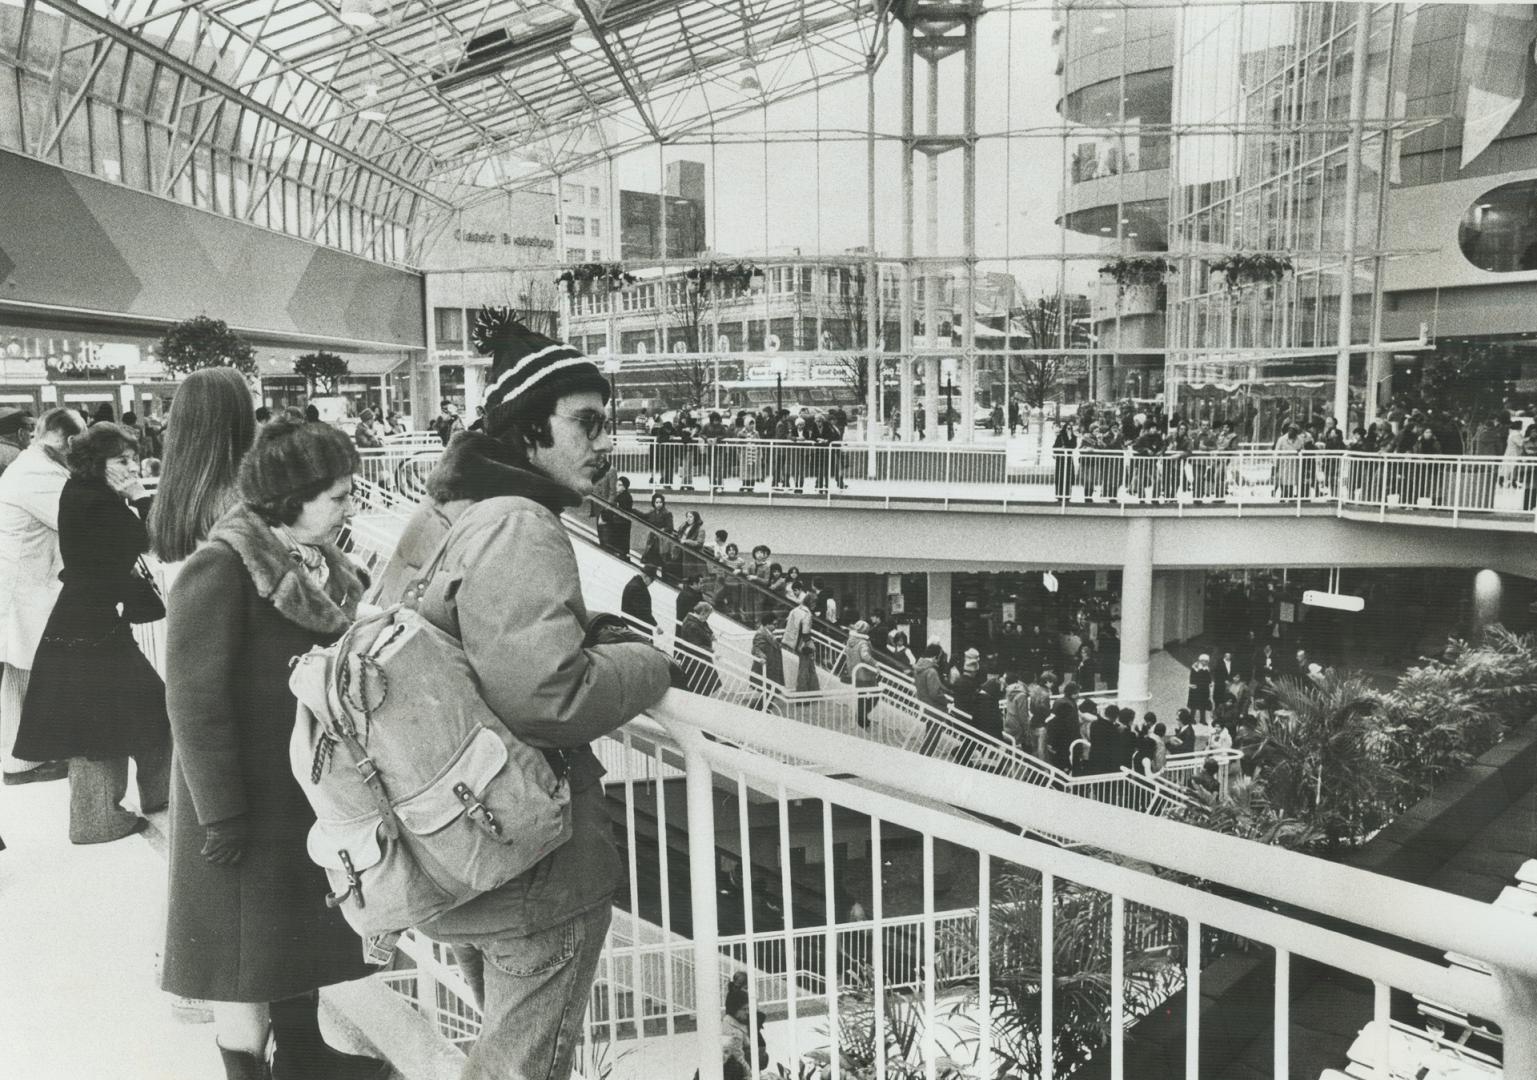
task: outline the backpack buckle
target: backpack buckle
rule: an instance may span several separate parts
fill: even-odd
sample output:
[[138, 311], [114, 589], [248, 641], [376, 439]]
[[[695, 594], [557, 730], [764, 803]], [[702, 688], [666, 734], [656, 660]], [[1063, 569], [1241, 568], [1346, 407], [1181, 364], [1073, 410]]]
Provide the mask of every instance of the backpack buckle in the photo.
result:
[[328, 908], [337, 908], [350, 896], [354, 896], [359, 909], [365, 906], [361, 881], [348, 852], [344, 849], [337, 851], [347, 877], [348, 889], [340, 894], [334, 893], [328, 893], [325, 899]]
[[482, 803], [465, 783], [460, 782], [454, 785], [453, 792], [466, 809], [466, 816], [478, 826], [498, 840], [502, 838], [502, 829], [493, 812]]

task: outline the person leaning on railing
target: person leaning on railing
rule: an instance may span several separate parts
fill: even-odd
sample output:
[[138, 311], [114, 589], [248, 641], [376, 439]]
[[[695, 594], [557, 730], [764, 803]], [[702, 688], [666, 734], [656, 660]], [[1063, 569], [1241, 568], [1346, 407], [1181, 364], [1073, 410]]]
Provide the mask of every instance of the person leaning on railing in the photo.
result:
[[485, 703], [516, 736], [539, 748], [571, 788], [572, 838], [523, 875], [420, 927], [430, 938], [450, 943], [484, 1020], [465, 1067], [465, 1080], [531, 1076], [564, 1080], [571, 1072], [623, 866], [611, 839], [599, 764], [590, 745], [657, 703], [674, 677], [668, 657], [610, 619], [590, 615], [583, 600], [576, 556], [559, 514], [588, 494], [612, 447], [606, 424], [607, 381], [598, 367], [576, 350], [526, 328], [505, 312], [482, 312], [476, 329], [477, 345], [493, 357], [486, 398], [486, 432], [456, 437], [427, 483], [430, 500], [413, 515], [384, 574], [376, 598], [394, 603], [446, 542], [442, 562], [417, 607], [422, 617], [459, 637]]

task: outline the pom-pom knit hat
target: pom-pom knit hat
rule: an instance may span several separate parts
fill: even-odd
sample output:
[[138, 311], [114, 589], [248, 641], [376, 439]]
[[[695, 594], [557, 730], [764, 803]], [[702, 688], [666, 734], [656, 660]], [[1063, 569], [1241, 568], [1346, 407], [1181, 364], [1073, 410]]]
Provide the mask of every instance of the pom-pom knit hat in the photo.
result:
[[486, 434], [496, 436], [518, 412], [518, 406], [527, 401], [535, 390], [544, 390], [558, 397], [566, 393], [587, 390], [598, 392], [607, 402], [610, 386], [598, 366], [577, 349], [529, 328], [518, 320], [509, 308], [481, 308], [476, 319], [471, 339], [479, 352], [493, 357], [484, 400]]
[[239, 497], [248, 505], [269, 506], [314, 484], [331, 483], [360, 469], [360, 458], [351, 437], [328, 424], [285, 418], [268, 423], [259, 429], [254, 444], [241, 463], [238, 480]]

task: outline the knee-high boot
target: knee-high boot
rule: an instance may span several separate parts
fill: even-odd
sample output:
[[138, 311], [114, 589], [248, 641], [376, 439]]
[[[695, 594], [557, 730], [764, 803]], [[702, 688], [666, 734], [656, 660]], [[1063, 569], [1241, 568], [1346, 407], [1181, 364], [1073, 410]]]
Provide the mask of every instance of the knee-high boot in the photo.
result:
[[344, 1053], [328, 1046], [321, 1033], [318, 1018], [318, 995], [313, 992], [271, 1003], [269, 1007], [275, 1044], [272, 1062], [271, 1080], [384, 1080], [392, 1071], [388, 1062], [369, 1057]]

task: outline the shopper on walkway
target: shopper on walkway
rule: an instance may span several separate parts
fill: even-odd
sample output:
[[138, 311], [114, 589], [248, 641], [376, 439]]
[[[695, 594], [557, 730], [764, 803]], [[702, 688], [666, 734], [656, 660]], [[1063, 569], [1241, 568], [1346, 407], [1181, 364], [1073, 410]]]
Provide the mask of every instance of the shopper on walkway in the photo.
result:
[[1209, 654], [1202, 653], [1189, 670], [1186, 707], [1194, 713], [1201, 722], [1205, 722], [1213, 707], [1212, 693], [1213, 679]]
[[782, 646], [774, 632], [774, 614], [766, 609], [758, 617], [756, 630], [752, 642], [752, 682], [757, 694], [752, 704], [752, 708], [767, 709], [778, 695], [782, 695], [785, 685]]
[[861, 729], [869, 728], [870, 723], [869, 717], [875, 706], [877, 699], [873, 692], [878, 684], [879, 678], [869, 636], [870, 624], [864, 620], [857, 620], [851, 628], [845, 643], [844, 656], [845, 680], [851, 682], [855, 689], [856, 699], [856, 720]]
[[820, 688], [814, 657], [814, 641], [812, 635], [813, 617], [811, 607], [813, 596], [807, 592], [786, 617], [783, 640], [785, 646], [797, 659], [797, 673], [795, 689], [796, 693], [817, 692]]
[[651, 509], [644, 516], [645, 524], [650, 527], [643, 551], [641, 560], [659, 566], [666, 566], [673, 544], [671, 538], [675, 531], [673, 514], [668, 509], [665, 495], [655, 492], [651, 497]]
[[657, 628], [650, 588], [658, 575], [658, 569], [654, 564], [646, 563], [641, 566], [641, 572], [630, 579], [623, 589], [621, 600], [621, 613], [628, 617], [637, 628], [654, 635]]
[[721, 682], [714, 661], [714, 632], [708, 622], [715, 608], [707, 601], [698, 601], [677, 629], [674, 653], [676, 659], [686, 676], [686, 690], [706, 696], [714, 696], [721, 688]]
[[188, 558], [226, 512], [238, 504], [238, 470], [254, 440], [257, 420], [246, 379], [231, 367], [204, 368], [189, 375], [175, 393], [176, 424], [167, 429], [162, 472], [147, 524], [151, 548], [168, 569]]
[[314, 814], [290, 770], [289, 749], [295, 703], [287, 685], [291, 657], [336, 640], [353, 619], [364, 585], [333, 541], [351, 514], [351, 487], [359, 456], [346, 435], [329, 425], [281, 419], [265, 426], [239, 468], [239, 503], [224, 515], [182, 569], [171, 592], [167, 648], [170, 711], [176, 739], [170, 843], [169, 911], [163, 985], [171, 993], [214, 1002], [215, 1034], [229, 1078], [261, 1078], [269, 1021], [275, 1041], [273, 1080], [359, 1080], [389, 1075], [387, 1063], [340, 1053], [325, 1043], [317, 1023], [317, 988], [367, 975], [358, 938], [326, 901], [327, 881], [305, 850]]
[[35, 422], [33, 416], [29, 411], [12, 407], [0, 407], [0, 475], [4, 474], [7, 469], [30, 444], [35, 428]]
[[430, 623], [459, 636], [485, 703], [516, 735], [541, 747], [572, 792], [572, 838], [520, 877], [423, 925], [424, 934], [452, 945], [484, 1024], [466, 1062], [464, 1080], [500, 1080], [523, 1076], [563, 1080], [570, 1075], [623, 866], [612, 842], [601, 779], [603, 771], [589, 745], [655, 704], [667, 690], [672, 672], [667, 657], [636, 635], [617, 632], [586, 613], [574, 550], [558, 515], [587, 495], [612, 446], [605, 427], [608, 380], [579, 352], [524, 327], [504, 312], [481, 312], [476, 340], [494, 358], [487, 384], [485, 434], [458, 438], [428, 480], [429, 503], [414, 514], [381, 581], [377, 599], [395, 602], [448, 538], [441, 567], [427, 586], [419, 611]]
[[62, 779], [68, 773], [68, 760], [42, 762], [15, 758], [12, 752], [38, 647], [61, 587], [59, 576], [62, 566], [58, 534], [58, 517], [61, 493], [70, 476], [65, 454], [70, 440], [84, 430], [84, 423], [72, 409], [54, 409], [42, 415], [36, 437], [0, 476], [0, 665], [0, 747], [6, 785]]
[[147, 814], [165, 808], [170, 746], [164, 685], [134, 639], [128, 615], [148, 613], [134, 603], [159, 605], [158, 597], [145, 598], [149, 585], [135, 570], [148, 545], [144, 519], [150, 502], [138, 475], [136, 445], [130, 433], [116, 424], [102, 421], [72, 440], [66, 455], [71, 475], [61, 490], [58, 517], [62, 586], [37, 649], [15, 748], [16, 757], [34, 762], [70, 758], [70, 840], [78, 845], [111, 841], [142, 830], [148, 822], [119, 805], [126, 792], [129, 756], [136, 761], [140, 809]]

